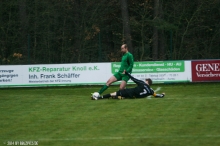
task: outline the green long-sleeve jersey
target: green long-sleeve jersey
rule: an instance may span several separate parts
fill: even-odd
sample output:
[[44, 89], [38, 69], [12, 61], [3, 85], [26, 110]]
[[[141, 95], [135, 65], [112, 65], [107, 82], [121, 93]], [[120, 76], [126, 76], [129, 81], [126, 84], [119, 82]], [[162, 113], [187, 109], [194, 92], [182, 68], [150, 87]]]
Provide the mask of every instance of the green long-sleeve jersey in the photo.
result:
[[121, 64], [119, 71], [121, 73], [125, 70], [129, 73], [133, 72], [132, 71], [133, 66], [134, 62], [134, 60], [133, 55], [129, 52], [125, 53], [122, 57]]

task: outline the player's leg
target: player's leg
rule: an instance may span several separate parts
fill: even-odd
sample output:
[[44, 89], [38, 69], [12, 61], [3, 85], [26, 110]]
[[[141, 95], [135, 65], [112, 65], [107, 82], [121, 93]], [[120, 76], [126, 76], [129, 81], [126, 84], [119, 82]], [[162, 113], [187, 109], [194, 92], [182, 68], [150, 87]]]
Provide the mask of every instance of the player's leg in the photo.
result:
[[103, 100], [104, 98], [108, 98], [112, 97], [114, 99], [124, 99], [125, 97], [128, 98], [133, 97], [133, 88], [129, 88], [131, 89], [127, 89], [119, 90], [119, 91], [104, 95], [102, 96]]
[[100, 97], [99, 99], [104, 99], [112, 97], [114, 99], [124, 99], [125, 97], [128, 98], [132, 98], [134, 95], [134, 88], [129, 88], [131, 89], [127, 89], [119, 90], [119, 91], [108, 94], [106, 94]]
[[100, 97], [102, 98], [99, 99], [104, 99], [112, 97], [115, 97], [116, 96], [116, 92], [112, 92], [114, 93], [106, 94]]
[[118, 81], [117, 80], [117, 79], [114, 75], [111, 77], [110, 78], [107, 82], [106, 85], [109, 86], [114, 82]]
[[[130, 79], [128, 75], [124, 74], [122, 76], [122, 80], [120, 86], [120, 90], [126, 89], [127, 81]], [[118, 96], [118, 99], [123, 99], [128, 95], [123, 95], [125, 96]]]
[[113, 77], [110, 77], [108, 81], [107, 81], [105, 85], [103, 85], [103, 87], [99, 90], [99, 94], [102, 94], [105, 90], [109, 89], [108, 88], [112, 83], [117, 81], [116, 77], [115, 76], [111, 76]]
[[102, 94], [105, 90], [107, 90], [110, 85], [114, 82], [115, 82], [120, 78], [120, 74], [118, 73], [115, 74], [111, 77], [109, 79], [103, 87], [98, 91], [100, 93], [98, 94]]
[[118, 96], [118, 99], [130, 98], [134, 98], [133, 97], [135, 94], [135, 89], [133, 88], [129, 88], [127, 89], [119, 90], [116, 95]]
[[127, 84], [127, 82], [123, 80], [122, 79], [120, 86], [120, 90], [126, 89], [125, 88]]
[[120, 90], [126, 89], [125, 88], [126, 86], [128, 81], [130, 78], [128, 75], [124, 74], [123, 73], [122, 77], [121, 81], [122, 79], [120, 86]]
[[[105, 85], [103, 85], [103, 87], [97, 92], [101, 95], [105, 90], [109, 89], [108, 88], [112, 83], [117, 81], [119, 79], [116, 79], [120, 76], [116, 74], [119, 74], [117, 73], [115, 74], [108, 79], [110, 80], [107, 81]], [[92, 95], [91, 98], [92, 99], [93, 99]], [[93, 94], [93, 93], [92, 92], [92, 94]]]
[[[119, 91], [108, 94], [106, 94], [100, 97], [102, 98], [99, 99], [104, 99], [108, 98], [108, 100], [111, 96], [113, 99], [122, 99], [117, 97], [121, 96], [120, 97], [122, 96], [120, 95], [126, 95], [122, 93], [126, 93], [124, 92], [126, 91], [120, 90]], [[121, 91], [122, 91], [122, 92], [121, 93]]]

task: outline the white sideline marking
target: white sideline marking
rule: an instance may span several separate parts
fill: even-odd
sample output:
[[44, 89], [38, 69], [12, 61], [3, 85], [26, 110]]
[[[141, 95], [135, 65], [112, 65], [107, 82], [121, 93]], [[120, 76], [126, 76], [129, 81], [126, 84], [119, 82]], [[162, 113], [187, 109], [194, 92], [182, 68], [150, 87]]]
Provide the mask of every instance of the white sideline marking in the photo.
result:
[[160, 91], [161, 87], [159, 87], [154, 91], [156, 92]]
[[[166, 100], [172, 100], [175, 99], [175, 100], [188, 100], [191, 99], [191, 97], [181, 97], [180, 98], [178, 97], [178, 98], [169, 98], [169, 97], [166, 97]], [[201, 99], [201, 97], [193, 97], [193, 100]], [[207, 97], [210, 100], [210, 99], [215, 99], [219, 97]], [[206, 97], [205, 97], [206, 98]]]
[[[157, 89], [153, 92], [157, 92], [160, 91], [161, 87], [157, 87]], [[145, 98], [147, 99], [151, 99], [151, 95], [147, 97]]]
[[132, 137], [101, 137], [85, 138], [71, 138], [55, 139], [46, 138], [44, 139], [39, 139], [39, 141], [69, 141], [84, 140], [114, 140], [129, 139], [143, 139], [158, 138], [165, 138], [163, 139], [170, 138], [213, 138], [217, 137], [216, 138], [220, 137], [220, 135], [196, 135], [198, 136], [194, 135], [182, 135], [178, 136], [146, 136], [134, 137], [136, 136]]

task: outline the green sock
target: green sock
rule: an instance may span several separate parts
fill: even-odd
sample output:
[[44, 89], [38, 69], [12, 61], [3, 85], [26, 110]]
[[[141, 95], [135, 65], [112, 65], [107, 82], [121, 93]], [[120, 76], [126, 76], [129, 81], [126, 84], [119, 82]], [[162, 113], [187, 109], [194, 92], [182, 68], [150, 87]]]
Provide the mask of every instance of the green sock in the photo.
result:
[[108, 89], [109, 86], [105, 85], [100, 89], [99, 94], [101, 94], [107, 89]]

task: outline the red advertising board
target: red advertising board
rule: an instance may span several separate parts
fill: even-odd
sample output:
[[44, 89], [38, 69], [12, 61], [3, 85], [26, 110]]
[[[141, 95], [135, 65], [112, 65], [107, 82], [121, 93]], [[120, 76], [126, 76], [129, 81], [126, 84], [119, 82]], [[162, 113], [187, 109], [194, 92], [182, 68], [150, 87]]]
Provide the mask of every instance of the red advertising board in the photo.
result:
[[192, 82], [209, 81], [220, 81], [220, 60], [207, 60], [203, 61], [192, 61], [191, 67], [192, 71]]

